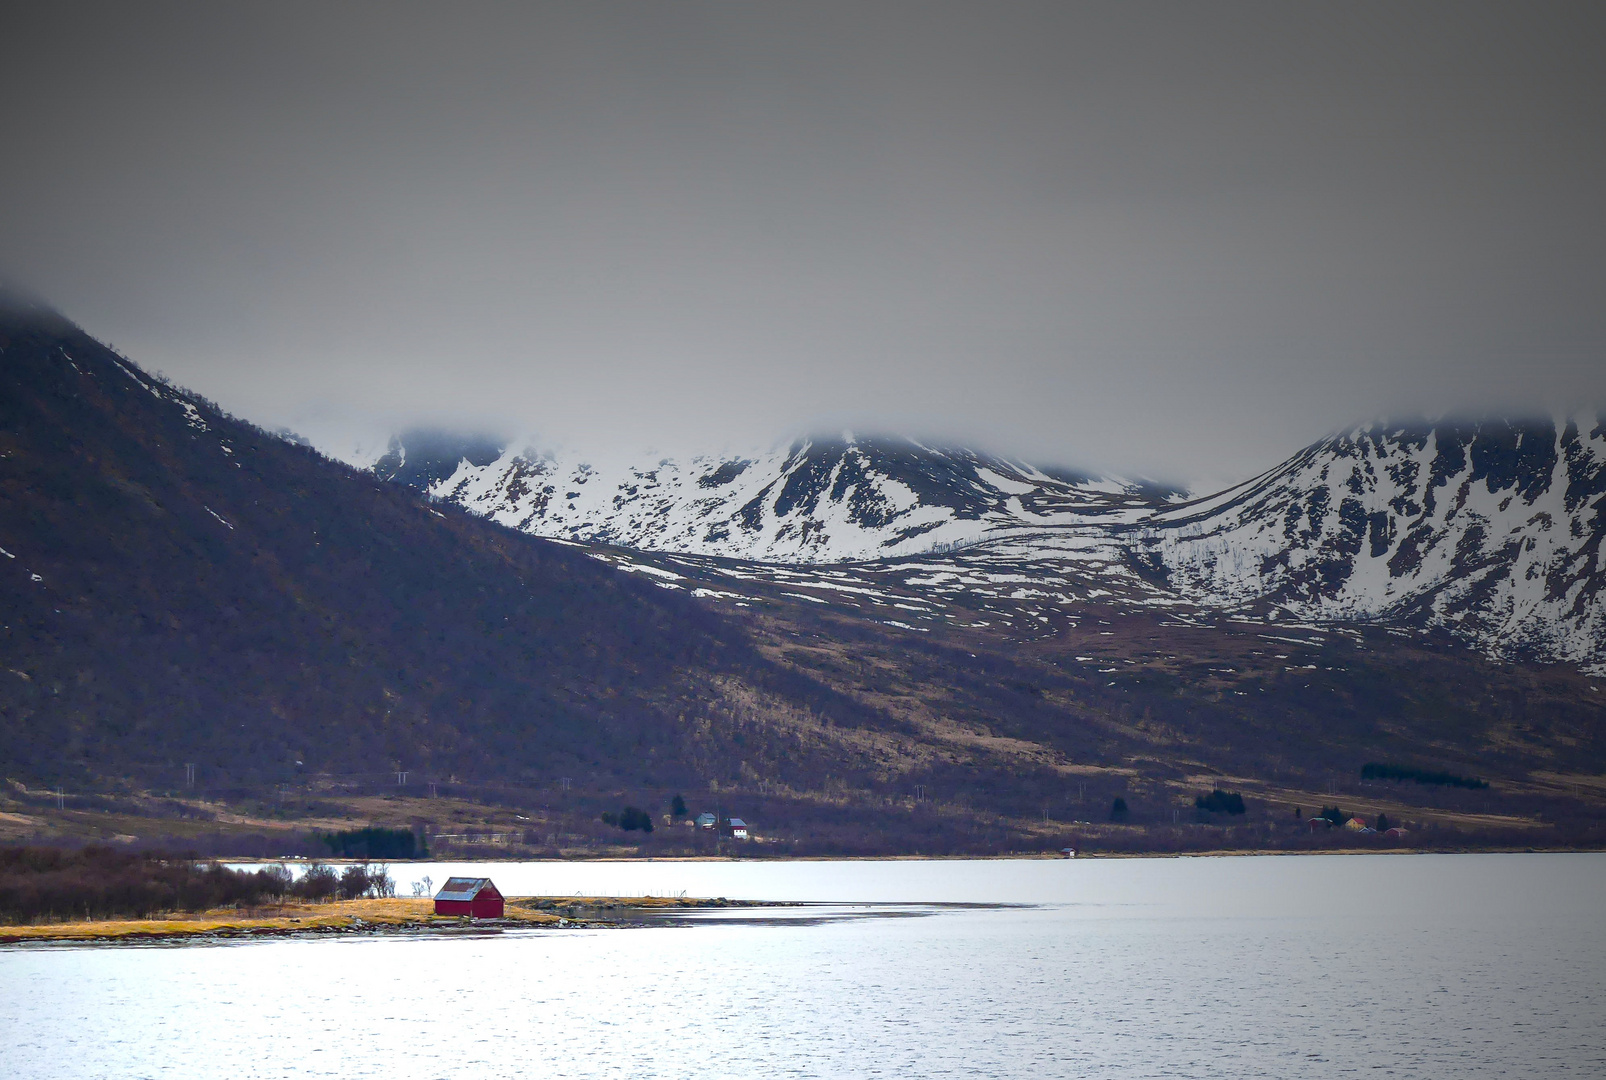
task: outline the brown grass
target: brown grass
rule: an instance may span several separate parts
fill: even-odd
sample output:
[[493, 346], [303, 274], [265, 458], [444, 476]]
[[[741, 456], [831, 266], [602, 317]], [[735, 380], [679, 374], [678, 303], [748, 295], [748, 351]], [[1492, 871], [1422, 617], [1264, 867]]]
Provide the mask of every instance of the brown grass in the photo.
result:
[[[292, 902], [250, 909], [219, 909], [197, 913], [174, 912], [143, 920], [94, 920], [0, 927], [0, 942], [29, 941], [115, 940], [145, 938], [179, 938], [217, 933], [289, 933], [315, 931], [323, 928], [342, 930], [364, 926], [391, 927], [455, 925], [461, 921], [454, 917], [435, 917], [432, 900], [425, 898], [369, 899], [313, 903]], [[558, 923], [559, 915], [507, 904], [506, 919], [534, 926]]]
[[[371, 898], [321, 903], [290, 902], [249, 909], [219, 909], [196, 913], [176, 912], [141, 920], [83, 920], [0, 927], [0, 943], [39, 941], [105, 941], [184, 938], [215, 934], [228, 936], [261, 934], [269, 936], [335, 930], [466, 925], [468, 920], [433, 914], [433, 901], [427, 898]], [[607, 911], [695, 908], [708, 905], [710, 901], [684, 897], [639, 897], [568, 896], [562, 897], [508, 897], [504, 920], [533, 927], [555, 925], [581, 910], [588, 916]], [[539, 904], [548, 904], [555, 910], [538, 910]]]

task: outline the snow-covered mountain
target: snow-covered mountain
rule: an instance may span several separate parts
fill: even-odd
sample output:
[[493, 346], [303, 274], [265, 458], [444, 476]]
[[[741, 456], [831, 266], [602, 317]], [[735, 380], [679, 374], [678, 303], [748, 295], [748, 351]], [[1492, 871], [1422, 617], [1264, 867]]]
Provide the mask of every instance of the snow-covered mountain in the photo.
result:
[[835, 439], [802, 439], [789, 446], [751, 454], [665, 459], [606, 467], [582, 458], [417, 431], [398, 438], [373, 471], [521, 531], [553, 538], [771, 562], [811, 563], [874, 559], [953, 549], [978, 542], [1004, 529], [1101, 520], [1135, 520], [1175, 493], [1150, 485], [1052, 470], [965, 450], [934, 448], [902, 440], [864, 440], [847, 433]]
[[1321, 441], [1266, 475], [1211, 498], [1156, 512], [1143, 531], [1139, 550], [1169, 571], [1170, 583], [1183, 595], [1218, 606], [1273, 605], [1311, 620], [1362, 619], [1445, 628], [1496, 653], [1598, 664], [1606, 658], [1606, 575], [1600, 548], [1606, 532], [1606, 428], [1594, 417], [1563, 421], [1374, 424]]
[[[609, 561], [658, 574], [667, 588], [689, 572], [705, 595], [735, 599], [766, 583], [902, 620], [1041, 628], [1091, 601], [1130, 608], [1231, 612], [1240, 617], [1322, 624], [1362, 621], [1418, 630], [1446, 630], [1495, 656], [1571, 662], [1606, 675], [1606, 572], [1600, 547], [1606, 532], [1606, 426], [1591, 416], [1568, 420], [1377, 423], [1324, 439], [1264, 475], [1212, 496], [1183, 502], [1179, 493], [1125, 481], [1071, 474], [971, 452], [889, 440], [806, 440], [766, 454], [675, 459], [606, 470], [574, 458], [516, 450], [491, 441], [416, 435], [401, 437], [375, 471], [530, 534], [679, 556], [670, 561], [610, 553]], [[706, 557], [746, 560], [745, 569], [724, 566]]]

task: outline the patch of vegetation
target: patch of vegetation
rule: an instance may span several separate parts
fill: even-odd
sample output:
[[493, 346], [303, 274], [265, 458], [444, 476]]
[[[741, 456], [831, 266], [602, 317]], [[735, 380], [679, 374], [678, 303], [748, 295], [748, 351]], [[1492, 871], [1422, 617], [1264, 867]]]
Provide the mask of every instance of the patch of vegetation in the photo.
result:
[[369, 826], [361, 829], [338, 832], [321, 836], [322, 840], [330, 849], [333, 856], [341, 858], [399, 860], [428, 857], [427, 846], [416, 838], [412, 830]]
[[1241, 815], [1247, 812], [1241, 793], [1227, 792], [1218, 788], [1213, 790], [1207, 795], [1196, 796], [1195, 804], [1198, 809], [1213, 813], [1224, 813], [1234, 815]]
[[654, 828], [651, 815], [638, 807], [626, 806], [620, 813], [604, 812], [600, 817], [605, 824], [615, 825], [625, 831], [643, 831], [651, 834]]
[[373, 867], [365, 863], [348, 866], [336, 877], [332, 868], [314, 862], [303, 877], [292, 886], [293, 894], [303, 898], [319, 900], [334, 899], [357, 899], [371, 896], [385, 898], [394, 897], [394, 884], [385, 867]]
[[1463, 776], [1444, 771], [1428, 770], [1384, 763], [1370, 762], [1363, 765], [1361, 776], [1363, 780], [1385, 779], [1398, 781], [1409, 780], [1426, 785], [1448, 786], [1476, 790], [1488, 789], [1489, 785], [1487, 781], [1477, 778]]
[[1118, 796], [1113, 799], [1110, 815], [1111, 821], [1121, 822], [1126, 821], [1129, 816], [1129, 809], [1126, 800], [1122, 797]]
[[385, 868], [354, 864], [339, 875], [325, 865], [314, 863], [298, 881], [282, 864], [254, 871], [236, 871], [215, 862], [201, 863], [189, 857], [92, 846], [74, 850], [40, 847], [0, 847], [0, 920], [13, 923], [55, 918], [142, 918], [161, 912], [194, 911], [277, 902], [287, 899], [322, 900], [394, 895], [394, 886]]

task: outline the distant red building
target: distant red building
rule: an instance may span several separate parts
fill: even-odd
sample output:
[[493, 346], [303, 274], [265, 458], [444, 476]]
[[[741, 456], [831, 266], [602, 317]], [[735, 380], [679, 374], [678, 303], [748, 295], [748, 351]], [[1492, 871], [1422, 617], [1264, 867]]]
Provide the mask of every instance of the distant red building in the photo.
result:
[[504, 898], [489, 878], [452, 877], [448, 879], [434, 898], [436, 915], [467, 916], [475, 918], [501, 918], [504, 914]]

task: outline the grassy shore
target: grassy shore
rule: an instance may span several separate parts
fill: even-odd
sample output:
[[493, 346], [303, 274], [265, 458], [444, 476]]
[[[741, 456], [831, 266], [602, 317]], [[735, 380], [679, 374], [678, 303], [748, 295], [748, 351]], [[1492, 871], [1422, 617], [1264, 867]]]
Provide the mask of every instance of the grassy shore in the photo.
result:
[[45, 922], [26, 925], [0, 926], [0, 944], [32, 942], [116, 942], [443, 930], [466, 928], [611, 927], [630, 921], [629, 916], [709, 907], [770, 905], [751, 902], [673, 897], [514, 897], [507, 900], [502, 920], [471, 920], [465, 917], [435, 916], [430, 898], [357, 899], [316, 903], [291, 902], [244, 909], [227, 908], [195, 913], [174, 912], [147, 919], [116, 919]]

